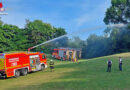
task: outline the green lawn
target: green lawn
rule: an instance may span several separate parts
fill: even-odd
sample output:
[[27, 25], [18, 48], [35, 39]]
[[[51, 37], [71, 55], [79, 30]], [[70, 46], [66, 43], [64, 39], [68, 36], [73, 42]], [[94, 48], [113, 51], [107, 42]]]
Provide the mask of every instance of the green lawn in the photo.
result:
[[[41, 71], [29, 74], [26, 76], [22, 76], [18, 78], [1, 79], [0, 82], [0, 90], [6, 89], [7, 90], [49, 90], [129, 90], [130, 88], [130, 53], [122, 53], [124, 54], [119, 54], [110, 56], [97, 58], [93, 59], [85, 60], [80, 60], [80, 62], [79, 64], [67, 61], [63, 61], [61, 62], [57, 60], [55, 62], [55, 71], [51, 73], [48, 67], [45, 71]], [[118, 69], [118, 57], [121, 56], [123, 57], [123, 70], [121, 73]], [[106, 63], [109, 58], [111, 58], [113, 63], [112, 66], [112, 72], [106, 72], [107, 67]]]

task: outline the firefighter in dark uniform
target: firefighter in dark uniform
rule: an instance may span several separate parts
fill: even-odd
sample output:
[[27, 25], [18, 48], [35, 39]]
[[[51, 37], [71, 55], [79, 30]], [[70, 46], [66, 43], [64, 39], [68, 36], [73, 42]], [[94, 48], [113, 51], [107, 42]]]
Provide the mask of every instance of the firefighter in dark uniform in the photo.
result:
[[107, 61], [108, 69], [107, 67], [107, 72], [111, 72], [111, 68], [112, 62], [110, 59]]
[[52, 60], [51, 59], [50, 64], [49, 62], [51, 72], [54, 71], [54, 61]]
[[123, 58], [119, 57], [119, 70], [122, 71], [122, 59]]

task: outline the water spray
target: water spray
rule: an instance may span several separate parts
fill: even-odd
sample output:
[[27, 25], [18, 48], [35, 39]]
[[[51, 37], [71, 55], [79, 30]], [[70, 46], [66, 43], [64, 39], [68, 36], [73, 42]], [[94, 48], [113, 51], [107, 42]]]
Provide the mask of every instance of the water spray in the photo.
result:
[[88, 31], [92, 30], [90, 31], [98, 29], [104, 29], [102, 28], [107, 27], [111, 28], [115, 27], [119, 28], [127, 26], [124, 24], [111, 24], [106, 26], [105, 25], [101, 26], [99, 26], [91, 28], [87, 28], [79, 30], [76, 31], [70, 34], [66, 34], [53, 39], [47, 41], [32, 47], [28, 48], [28, 52], [30, 52], [30, 50], [45, 44], [49, 43], [53, 41], [59, 40], [59, 39], [72, 35], [70, 36], [81, 33]]
[[53, 41], [58, 40], [68, 35], [66, 34], [67, 35], [63, 35], [59, 37], [52, 39], [42, 43], [35, 46], [29, 48], [28, 51], [29, 53], [30, 51], [30, 50], [40, 46], [45, 44], [48, 43], [52, 42]]

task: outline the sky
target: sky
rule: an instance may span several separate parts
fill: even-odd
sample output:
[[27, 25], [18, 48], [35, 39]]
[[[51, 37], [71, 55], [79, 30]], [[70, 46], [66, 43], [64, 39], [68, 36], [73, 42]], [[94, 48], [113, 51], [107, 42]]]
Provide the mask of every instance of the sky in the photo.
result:
[[[56, 27], [60, 27], [65, 28], [65, 29], [67, 33], [71, 33], [81, 29], [88, 28], [105, 25], [103, 21], [105, 14], [107, 8], [110, 7], [110, 1], [112, 0], [2, 0], [5, 8], [8, 10], [6, 12], [9, 14], [1, 16], [4, 23], [6, 23], [16, 25], [20, 27], [21, 28], [23, 28], [25, 25], [26, 24], [25, 19], [28, 19], [32, 21], [38, 19], [43, 20], [41, 21], [49, 23], [52, 25]], [[96, 33], [100, 33], [102, 31], [96, 30]]]

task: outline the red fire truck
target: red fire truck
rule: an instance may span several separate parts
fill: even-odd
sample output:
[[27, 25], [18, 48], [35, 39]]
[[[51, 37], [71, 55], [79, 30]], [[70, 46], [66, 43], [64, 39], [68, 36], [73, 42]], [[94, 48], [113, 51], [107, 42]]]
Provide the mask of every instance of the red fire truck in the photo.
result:
[[[65, 60], [64, 55], [66, 55], [66, 49], [62, 48], [59, 49], [59, 48], [54, 49], [54, 51], [52, 52], [52, 57], [56, 59], [62, 59]], [[60, 51], [62, 51], [62, 53], [60, 54]], [[61, 55], [62, 54], [62, 55]]]
[[1, 76], [12, 77], [12, 76], [17, 77], [21, 75], [27, 75], [29, 71], [30, 72], [42, 70], [47, 67], [47, 63], [46, 56], [44, 53], [34, 52], [35, 53], [29, 52], [20, 52], [18, 53], [1, 53], [0, 56], [0, 74]]
[[79, 48], [65, 48], [59, 47], [61, 48], [55, 48], [53, 52], [52, 53], [52, 57], [56, 59], [65, 60], [72, 60], [76, 58], [79, 59], [81, 58], [81, 49]]

